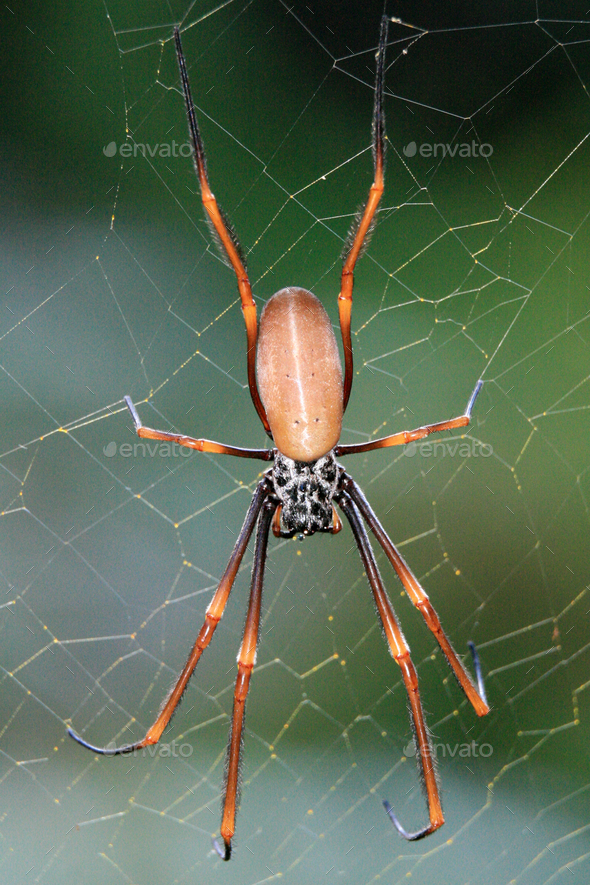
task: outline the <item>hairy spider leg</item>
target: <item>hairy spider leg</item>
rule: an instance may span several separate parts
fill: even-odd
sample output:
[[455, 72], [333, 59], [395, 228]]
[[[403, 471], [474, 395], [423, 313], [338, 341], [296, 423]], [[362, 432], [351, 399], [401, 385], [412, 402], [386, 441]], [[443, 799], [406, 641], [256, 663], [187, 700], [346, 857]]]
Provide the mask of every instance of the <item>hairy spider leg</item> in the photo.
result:
[[206, 613], [205, 620], [185, 666], [174, 686], [165, 699], [155, 721], [142, 740], [130, 744], [117, 747], [99, 747], [89, 743], [68, 726], [68, 734], [82, 746], [99, 754], [111, 756], [128, 754], [147, 746], [157, 743], [175, 711], [203, 652], [209, 644], [223, 614], [249, 540], [262, 508], [272, 490], [272, 483], [266, 475], [258, 484], [228, 564]]
[[176, 51], [186, 108], [190, 136], [193, 146], [193, 156], [196, 174], [200, 185], [202, 201], [223, 256], [227, 258], [236, 275], [237, 281], [247, 333], [247, 364], [248, 382], [252, 400], [260, 419], [270, 436], [270, 429], [266, 413], [257, 388], [255, 365], [256, 355], [257, 327], [256, 307], [252, 295], [252, 291], [243, 256], [237, 237], [223, 214], [209, 185], [204, 148], [198, 125], [190, 89], [187, 70], [178, 27], [174, 27], [174, 36]]
[[384, 189], [384, 180], [385, 122], [383, 104], [385, 57], [388, 29], [388, 17], [382, 16], [378, 49], [373, 120], [373, 143], [374, 177], [364, 209], [358, 213], [348, 234], [343, 253], [343, 264], [340, 293], [338, 297], [338, 306], [345, 361], [345, 376], [343, 394], [343, 408], [346, 409], [351, 392], [353, 377], [353, 353], [351, 339], [351, 317], [355, 266], [359, 256], [368, 243], [376, 211]]

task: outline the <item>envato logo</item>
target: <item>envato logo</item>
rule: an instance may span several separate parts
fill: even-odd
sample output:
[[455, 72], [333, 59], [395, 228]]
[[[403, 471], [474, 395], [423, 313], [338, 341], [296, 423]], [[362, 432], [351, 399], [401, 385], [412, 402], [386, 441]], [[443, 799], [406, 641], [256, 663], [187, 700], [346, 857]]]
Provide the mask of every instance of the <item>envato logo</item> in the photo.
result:
[[157, 442], [149, 443], [137, 442], [133, 444], [129, 443], [124, 443], [119, 445], [114, 441], [110, 441], [103, 449], [103, 455], [108, 458], [111, 458], [118, 454], [122, 458], [139, 457], [159, 457], [163, 458], [178, 457], [190, 457], [192, 453], [192, 449], [182, 446], [175, 442]]
[[[193, 746], [188, 743], [178, 744], [174, 743], [170, 744], [161, 744], [159, 743], [139, 749], [134, 750], [128, 754], [135, 757], [168, 758], [189, 758], [193, 753]], [[117, 748], [116, 743], [112, 742], [106, 746], [106, 750], [113, 750]]]
[[103, 154], [107, 157], [114, 157], [118, 154], [122, 157], [126, 158], [139, 156], [152, 158], [190, 157], [193, 152], [192, 146], [188, 141], [178, 145], [174, 140], [170, 143], [157, 143], [153, 145], [140, 143], [135, 143], [125, 142], [118, 146], [114, 140], [103, 148]]
[[[453, 758], [457, 756], [461, 758], [487, 758], [491, 756], [493, 752], [493, 746], [487, 743], [479, 744], [473, 740], [470, 742], [451, 745], [452, 744], [436, 743], [432, 744], [432, 751], [435, 758], [439, 756]], [[414, 740], [411, 740], [403, 749], [404, 755], [408, 757], [413, 757], [417, 755], [417, 748]]]
[[406, 157], [411, 158], [418, 154], [422, 157], [426, 158], [449, 157], [453, 158], [457, 155], [462, 158], [474, 158], [478, 157], [487, 158], [493, 154], [493, 147], [487, 143], [480, 144], [473, 140], [471, 143], [456, 143], [452, 145], [440, 143], [423, 143], [419, 145], [413, 140], [403, 147], [403, 152]]
[[456, 443], [442, 441], [418, 443], [416, 442], [409, 443], [404, 449], [403, 454], [407, 457], [413, 457], [418, 454], [426, 458], [439, 456], [444, 457], [474, 458], [479, 457], [487, 458], [493, 456], [493, 448], [491, 445], [482, 443], [472, 439], [467, 439]]

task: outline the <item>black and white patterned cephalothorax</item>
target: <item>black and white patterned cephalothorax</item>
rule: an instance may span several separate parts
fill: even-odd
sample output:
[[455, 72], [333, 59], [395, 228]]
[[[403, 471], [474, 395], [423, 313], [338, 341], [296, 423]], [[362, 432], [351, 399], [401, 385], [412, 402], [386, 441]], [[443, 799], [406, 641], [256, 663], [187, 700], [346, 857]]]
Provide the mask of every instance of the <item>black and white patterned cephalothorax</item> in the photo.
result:
[[306, 463], [288, 458], [275, 449], [272, 476], [274, 491], [282, 506], [281, 515], [281, 537], [291, 537], [296, 534], [311, 535], [317, 531], [333, 531], [333, 497], [337, 490], [340, 470], [333, 452], [328, 453], [317, 461]]

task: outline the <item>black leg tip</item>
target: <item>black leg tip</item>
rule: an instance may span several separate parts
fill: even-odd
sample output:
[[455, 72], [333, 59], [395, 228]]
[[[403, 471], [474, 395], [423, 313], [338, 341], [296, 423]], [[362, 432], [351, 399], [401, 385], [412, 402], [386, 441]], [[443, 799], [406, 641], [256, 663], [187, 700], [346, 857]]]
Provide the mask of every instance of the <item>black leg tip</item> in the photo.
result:
[[400, 836], [407, 841], [417, 841], [429, 835], [437, 829], [440, 823], [433, 825], [432, 823], [420, 830], [413, 832], [407, 831], [401, 824], [397, 818], [390, 804], [387, 800], [383, 800], [383, 805], [387, 814]]
[[232, 850], [231, 843], [225, 843], [222, 847], [217, 839], [213, 837], [212, 841], [213, 847], [220, 859], [226, 862], [230, 860]]

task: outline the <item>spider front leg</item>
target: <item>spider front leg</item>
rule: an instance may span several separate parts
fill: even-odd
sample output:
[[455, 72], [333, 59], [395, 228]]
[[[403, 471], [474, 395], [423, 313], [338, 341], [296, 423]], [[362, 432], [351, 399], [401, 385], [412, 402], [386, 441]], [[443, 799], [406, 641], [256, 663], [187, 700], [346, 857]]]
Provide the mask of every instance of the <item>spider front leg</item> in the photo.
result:
[[249, 387], [253, 403], [266, 431], [270, 436], [270, 429], [266, 413], [257, 388], [255, 361], [256, 357], [257, 326], [256, 309], [242, 251], [236, 236], [220, 208], [209, 184], [204, 147], [199, 128], [191, 93], [186, 62], [181, 41], [179, 27], [174, 27], [175, 45], [187, 116], [188, 127], [193, 149], [193, 161], [201, 192], [201, 198], [208, 220], [224, 261], [232, 267], [236, 276], [247, 333], [247, 370]]
[[269, 499], [263, 507], [257, 530], [250, 596], [242, 643], [238, 658], [238, 673], [235, 686], [232, 719], [227, 751], [225, 793], [222, 822], [220, 831], [224, 844], [224, 849], [214, 840], [215, 849], [224, 862], [231, 858], [231, 843], [235, 830], [235, 821], [239, 797], [238, 792], [246, 701], [252, 672], [256, 660], [262, 597], [264, 573], [270, 528], [278, 502], [274, 499]]
[[345, 362], [345, 376], [343, 392], [343, 408], [346, 410], [352, 386], [353, 376], [353, 353], [351, 339], [351, 318], [355, 265], [362, 251], [366, 246], [372, 230], [376, 213], [384, 188], [385, 123], [383, 105], [385, 54], [389, 19], [383, 15], [381, 23], [377, 60], [373, 122], [373, 143], [374, 177], [364, 209], [355, 219], [347, 237], [343, 253], [343, 267], [341, 277], [341, 286], [338, 302], [339, 315]]
[[350, 523], [361, 557], [380, 617], [392, 657], [400, 667], [411, 709], [415, 739], [417, 747], [417, 760], [427, 798], [429, 818], [429, 824], [417, 831], [409, 832], [401, 825], [388, 802], [383, 803], [392, 822], [401, 836], [408, 841], [415, 841], [429, 835], [444, 824], [444, 820], [435, 768], [435, 759], [428, 731], [425, 722], [420, 698], [417, 673], [410, 657], [410, 650], [399, 626], [392, 606], [386, 593], [368, 537], [356, 505], [345, 491], [340, 491], [335, 497]]

